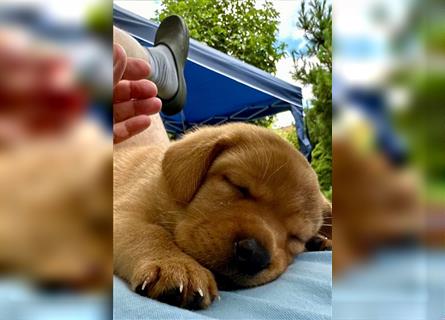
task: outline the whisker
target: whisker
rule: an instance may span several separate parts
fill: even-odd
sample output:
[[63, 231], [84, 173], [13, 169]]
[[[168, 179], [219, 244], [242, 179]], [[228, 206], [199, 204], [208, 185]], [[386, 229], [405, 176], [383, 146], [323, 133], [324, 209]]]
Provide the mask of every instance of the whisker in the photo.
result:
[[288, 160], [280, 166], [274, 171], [270, 174], [265, 183], [267, 184], [271, 178], [285, 166], [287, 165], [289, 161]]

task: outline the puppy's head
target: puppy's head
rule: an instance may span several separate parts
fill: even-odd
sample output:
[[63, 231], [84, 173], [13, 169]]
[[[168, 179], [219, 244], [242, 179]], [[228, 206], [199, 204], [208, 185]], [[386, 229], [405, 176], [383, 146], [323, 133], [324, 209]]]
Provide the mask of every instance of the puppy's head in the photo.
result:
[[224, 280], [222, 284], [229, 284], [243, 287], [260, 285], [276, 278], [284, 271], [295, 255], [303, 251], [307, 241], [317, 233], [323, 221], [323, 213], [329, 214], [330, 206], [320, 192], [316, 175], [305, 158], [288, 143], [267, 129], [244, 124], [231, 124], [223, 126], [201, 129], [188, 135], [181, 140], [171, 145], [164, 157], [162, 167], [163, 175], [169, 195], [180, 209], [174, 215], [175, 222], [174, 235], [175, 241], [180, 248]]

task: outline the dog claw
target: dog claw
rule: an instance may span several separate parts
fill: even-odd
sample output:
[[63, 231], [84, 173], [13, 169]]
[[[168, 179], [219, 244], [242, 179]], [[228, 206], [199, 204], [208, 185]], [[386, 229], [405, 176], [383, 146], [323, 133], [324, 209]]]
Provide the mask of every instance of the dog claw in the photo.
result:
[[147, 281], [144, 281], [142, 286], [141, 289], [143, 291], [148, 283]]
[[199, 288], [198, 291], [199, 295], [202, 297], [204, 297], [203, 291]]
[[181, 283], [179, 287], [179, 292], [182, 293], [183, 289], [183, 284]]
[[221, 301], [221, 298], [218, 294], [217, 299], [219, 301]]

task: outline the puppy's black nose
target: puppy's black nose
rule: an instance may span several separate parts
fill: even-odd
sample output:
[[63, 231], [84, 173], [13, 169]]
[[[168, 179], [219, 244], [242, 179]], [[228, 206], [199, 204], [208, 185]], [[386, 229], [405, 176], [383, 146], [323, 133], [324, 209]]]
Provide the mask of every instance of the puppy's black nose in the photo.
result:
[[270, 263], [270, 255], [268, 251], [259, 243], [254, 239], [246, 239], [235, 242], [234, 247], [234, 259], [236, 264], [238, 268], [241, 272], [249, 275], [253, 275], [268, 267]]

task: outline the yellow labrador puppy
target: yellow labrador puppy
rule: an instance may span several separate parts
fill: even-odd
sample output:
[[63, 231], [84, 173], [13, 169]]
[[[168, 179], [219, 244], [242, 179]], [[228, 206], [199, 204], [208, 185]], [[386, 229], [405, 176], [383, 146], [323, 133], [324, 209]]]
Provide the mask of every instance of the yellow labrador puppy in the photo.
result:
[[218, 295], [217, 285], [228, 287], [252, 287], [272, 281], [282, 274], [298, 253], [304, 251], [306, 242], [317, 234], [323, 221], [323, 216], [331, 214], [331, 206], [321, 193], [316, 175], [307, 161], [294, 147], [270, 130], [246, 124], [228, 124], [223, 126], [202, 128], [169, 145], [155, 146], [131, 146], [116, 148], [114, 154], [114, 270], [117, 275], [128, 281], [132, 289], [141, 294], [171, 304], [192, 309], [206, 308]]

